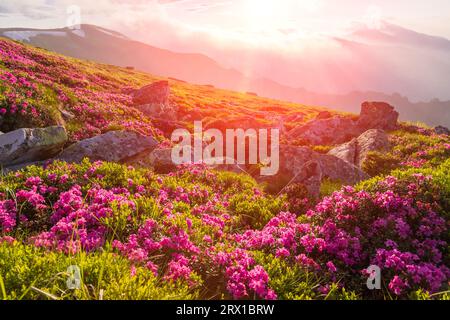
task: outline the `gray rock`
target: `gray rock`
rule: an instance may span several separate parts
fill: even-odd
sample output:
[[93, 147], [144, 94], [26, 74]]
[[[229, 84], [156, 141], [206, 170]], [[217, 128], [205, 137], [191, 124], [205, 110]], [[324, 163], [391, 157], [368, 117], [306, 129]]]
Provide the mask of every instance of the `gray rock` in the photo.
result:
[[306, 147], [284, 146], [280, 146], [280, 170], [277, 176], [268, 178], [275, 180], [281, 175], [292, 177], [292, 182], [300, 182], [304, 184], [311, 193], [315, 196], [317, 195], [317, 181], [326, 178], [333, 180], [340, 181], [345, 184], [352, 185], [370, 177], [356, 166], [332, 155], [320, 154]]
[[327, 153], [330, 155], [332, 155], [345, 161], [349, 163], [356, 164], [357, 161], [355, 161], [357, 157], [357, 147], [358, 143], [357, 139], [354, 139], [349, 142], [340, 145], [334, 148]]
[[62, 149], [68, 138], [65, 128], [61, 126], [51, 126], [53, 127], [41, 128], [23, 128], [0, 135], [0, 164], [4, 166], [9, 166], [24, 163], [38, 161], [48, 159], [58, 154]]
[[170, 89], [168, 81], [159, 81], [148, 85], [132, 93], [133, 104], [137, 106], [141, 105], [152, 104], [167, 104], [169, 97], [170, 93]]
[[316, 117], [316, 120], [325, 119], [327, 119], [332, 118], [332, 114], [328, 111], [324, 111], [320, 112]]
[[36, 161], [34, 162], [30, 162], [24, 163], [8, 166], [3, 168], [3, 172], [5, 173], [14, 172], [18, 171], [30, 166], [43, 166], [48, 162], [46, 161]]
[[302, 183], [306, 188], [309, 194], [314, 198], [318, 198], [320, 194], [320, 190], [323, 174], [320, 162], [316, 160], [312, 160], [303, 165], [298, 172], [291, 182], [292, 183]]
[[146, 115], [153, 118], [162, 119], [169, 121], [173, 121], [177, 120], [177, 109], [175, 106], [171, 105], [168, 103], [165, 104], [161, 103], [154, 103], [150, 104], [147, 104], [136, 106], [136, 108]]
[[352, 119], [344, 117], [333, 117], [333, 118], [313, 120], [302, 126], [292, 129], [288, 134], [291, 139], [302, 139], [304, 142], [315, 145], [321, 145], [336, 144], [345, 142], [360, 134], [360, 130], [356, 125], [356, 121]]
[[153, 168], [155, 172], [164, 174], [176, 170], [176, 165], [172, 161], [171, 155], [172, 149], [170, 148], [159, 148], [152, 150], [148, 150], [140, 153], [133, 157], [129, 158], [126, 162], [128, 164], [137, 167], [148, 167]]
[[439, 135], [450, 135], [450, 129], [447, 128], [442, 126], [438, 126], [434, 128], [435, 133]]
[[75, 115], [71, 112], [63, 108], [60, 108], [59, 110], [61, 114], [62, 119], [67, 121], [71, 120], [75, 118]]
[[381, 102], [364, 102], [361, 107], [360, 116], [358, 120], [358, 126], [365, 131], [371, 129], [394, 130], [398, 127], [398, 121], [399, 113], [395, 111], [394, 107], [387, 103]]
[[372, 129], [367, 131], [361, 135], [357, 138], [349, 142], [336, 147], [331, 150], [327, 153], [359, 167], [361, 167], [370, 151], [385, 151], [389, 149], [390, 145], [388, 136], [383, 130], [377, 129]]
[[399, 114], [395, 111], [393, 107], [386, 103], [380, 102], [363, 102], [358, 120], [347, 117], [335, 117], [323, 119], [320, 117], [307, 123], [303, 126], [297, 127], [288, 132], [288, 136], [292, 139], [300, 139], [309, 144], [316, 145], [332, 145], [347, 142], [370, 129], [393, 130], [397, 128]]
[[113, 131], [88, 139], [77, 142], [66, 149], [56, 158], [68, 162], [81, 162], [84, 158], [88, 158], [92, 161], [101, 160], [111, 162], [125, 162], [127, 159], [145, 151], [155, 149], [158, 143], [153, 137], [144, 136], [132, 131]]

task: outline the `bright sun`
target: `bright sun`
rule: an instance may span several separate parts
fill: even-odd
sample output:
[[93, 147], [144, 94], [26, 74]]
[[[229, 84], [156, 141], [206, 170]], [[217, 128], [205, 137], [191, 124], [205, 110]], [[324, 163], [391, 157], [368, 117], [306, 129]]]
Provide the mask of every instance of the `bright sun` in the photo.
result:
[[246, 21], [249, 27], [253, 29], [261, 29], [275, 27], [280, 24], [283, 20], [288, 18], [289, 13], [286, 7], [278, 1], [270, 0], [245, 0], [243, 12], [245, 13]]

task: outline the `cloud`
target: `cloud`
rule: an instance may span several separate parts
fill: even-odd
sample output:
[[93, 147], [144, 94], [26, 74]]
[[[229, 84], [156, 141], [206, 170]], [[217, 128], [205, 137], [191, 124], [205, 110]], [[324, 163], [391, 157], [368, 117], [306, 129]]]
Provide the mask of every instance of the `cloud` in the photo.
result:
[[49, 1], [41, 0], [21, 0], [19, 1], [11, 1], [6, 3], [0, 4], [0, 11], [4, 16], [11, 15], [21, 15], [27, 17], [31, 19], [45, 19], [50, 17], [55, 14], [55, 7], [46, 3]]

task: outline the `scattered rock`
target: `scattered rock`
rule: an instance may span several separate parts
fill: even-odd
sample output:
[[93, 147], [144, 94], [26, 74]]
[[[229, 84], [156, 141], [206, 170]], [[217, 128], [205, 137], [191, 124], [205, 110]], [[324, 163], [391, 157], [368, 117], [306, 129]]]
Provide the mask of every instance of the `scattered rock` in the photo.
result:
[[442, 126], [438, 126], [434, 128], [435, 133], [439, 135], [450, 135], [450, 129], [447, 128]]
[[315, 119], [317, 120], [324, 119], [328, 119], [332, 117], [332, 114], [328, 111], [323, 111], [321, 112], [317, 115]]
[[299, 112], [297, 113], [288, 115], [283, 117], [283, 120], [286, 122], [302, 122], [304, 119], [306, 115], [303, 113]]
[[397, 128], [397, 123], [399, 114], [395, 111], [393, 107], [386, 103], [380, 102], [363, 102], [361, 109], [360, 117], [356, 120], [349, 117], [343, 117], [337, 116], [335, 117], [322, 119], [325, 115], [313, 120], [302, 126], [292, 129], [288, 134], [291, 139], [301, 139], [306, 143], [317, 145], [327, 145], [340, 144], [349, 141], [370, 129], [393, 130]]
[[[369, 178], [369, 176], [356, 166], [332, 155], [322, 154], [316, 152], [306, 147], [282, 146], [280, 148], [280, 174], [295, 177], [308, 167], [304, 168], [305, 164], [314, 161], [320, 164], [321, 174], [321, 179], [325, 178], [329, 178], [332, 180], [338, 180], [345, 184], [349, 184], [352, 185]], [[297, 182], [300, 178], [296, 178]]]
[[354, 139], [349, 142], [340, 145], [334, 148], [327, 153], [330, 155], [332, 155], [345, 161], [349, 163], [355, 164], [355, 159], [357, 158], [356, 153], [357, 155], [357, 146], [358, 142], [357, 139]]
[[359, 134], [359, 130], [356, 125], [356, 121], [352, 119], [344, 117], [332, 117], [334, 118], [313, 120], [302, 126], [292, 129], [288, 134], [291, 139], [302, 139], [304, 142], [315, 145], [326, 145], [342, 143], [351, 139]]
[[67, 109], [61, 108], [59, 110], [61, 114], [62, 119], [66, 120], [67, 121], [71, 120], [75, 118], [75, 115], [69, 111], [65, 110]]
[[158, 119], [164, 119], [170, 121], [176, 121], [178, 112], [177, 108], [169, 103], [170, 88], [168, 81], [159, 81], [146, 86], [138, 90], [131, 92], [131, 94], [135, 107], [147, 116]]
[[170, 93], [170, 89], [168, 81], [159, 81], [154, 83], [153, 83], [143, 87], [140, 89], [132, 93], [133, 104], [137, 106], [149, 104], [168, 104], [168, 101]]
[[381, 102], [364, 102], [362, 105], [359, 119], [358, 120], [358, 126], [365, 131], [369, 129], [395, 130], [397, 128], [398, 122], [399, 113], [395, 111], [394, 107], [387, 103]]
[[177, 109], [176, 107], [169, 104], [155, 103], [151, 104], [146, 104], [138, 106], [136, 108], [146, 115], [153, 118], [159, 119], [163, 119], [169, 121], [173, 121], [177, 120]]
[[371, 129], [362, 134], [358, 138], [354, 139], [349, 142], [336, 147], [327, 153], [359, 167], [363, 164], [367, 156], [370, 151], [381, 151], [388, 150], [390, 146], [388, 135], [382, 130], [378, 129]]
[[4, 166], [9, 166], [24, 163], [38, 161], [48, 159], [58, 154], [62, 149], [68, 138], [65, 128], [61, 126], [53, 126], [45, 128], [23, 128], [0, 135], [0, 164]]
[[141, 135], [135, 132], [129, 131], [113, 131], [78, 142], [65, 149], [58, 157], [58, 159], [68, 162], [80, 162], [86, 157], [93, 161], [101, 160], [111, 162], [121, 162], [142, 152], [148, 150], [153, 150], [158, 144], [154, 138]]

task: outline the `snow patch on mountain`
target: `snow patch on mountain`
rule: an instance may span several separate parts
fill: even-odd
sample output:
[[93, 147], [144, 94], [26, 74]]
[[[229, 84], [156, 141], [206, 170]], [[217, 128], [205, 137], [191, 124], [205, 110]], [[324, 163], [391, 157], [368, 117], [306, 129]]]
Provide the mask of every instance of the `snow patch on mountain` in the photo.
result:
[[66, 33], [61, 31], [7, 31], [2, 34], [6, 37], [17, 41], [31, 41], [31, 38], [35, 37], [39, 35], [46, 35], [62, 37], [66, 36]]

